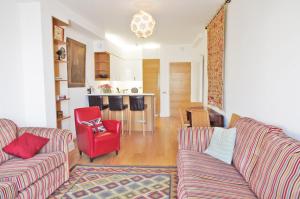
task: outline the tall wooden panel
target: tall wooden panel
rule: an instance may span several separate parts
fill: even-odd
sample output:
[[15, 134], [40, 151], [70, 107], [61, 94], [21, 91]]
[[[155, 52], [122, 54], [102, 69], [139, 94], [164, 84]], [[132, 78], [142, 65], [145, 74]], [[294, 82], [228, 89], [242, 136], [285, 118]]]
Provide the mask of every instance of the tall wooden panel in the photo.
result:
[[178, 113], [179, 108], [187, 107], [190, 105], [191, 99], [191, 63], [189, 62], [178, 62], [174, 63], [170, 63], [170, 110], [171, 116], [175, 116], [175, 117], [179, 116]]
[[160, 60], [158, 59], [144, 59], [143, 62], [143, 92], [146, 93], [154, 93], [155, 95], [155, 114], [156, 116], [160, 114]]

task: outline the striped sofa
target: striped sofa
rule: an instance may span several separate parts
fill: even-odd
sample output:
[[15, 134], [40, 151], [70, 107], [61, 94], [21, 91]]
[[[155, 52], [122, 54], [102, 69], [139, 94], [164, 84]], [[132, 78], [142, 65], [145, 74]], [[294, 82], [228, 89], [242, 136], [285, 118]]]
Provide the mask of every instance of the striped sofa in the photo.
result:
[[202, 153], [208, 146], [214, 130], [213, 128], [198, 128], [180, 129], [178, 136], [179, 146], [179, 150], [177, 160], [179, 182], [178, 183], [178, 199], [211, 198], [242, 199], [260, 198], [265, 199], [300, 199], [300, 142], [293, 139], [285, 135], [281, 129], [261, 123], [250, 118], [241, 118], [236, 123], [237, 132], [236, 143], [233, 156], [233, 163], [229, 165], [208, 155]]
[[[69, 178], [68, 149], [68, 144], [72, 139], [72, 135], [69, 131], [56, 129], [44, 128], [18, 128], [14, 122], [6, 119], [0, 119], [0, 198], [3, 199], [24, 198], [28, 199], [35, 198], [41, 199], [46, 198], [56, 189]], [[27, 131], [37, 135], [51, 139], [49, 141], [35, 157], [25, 160], [11, 156], [2, 151], [2, 148], [8, 144], [18, 136], [22, 135], [22, 134]]]

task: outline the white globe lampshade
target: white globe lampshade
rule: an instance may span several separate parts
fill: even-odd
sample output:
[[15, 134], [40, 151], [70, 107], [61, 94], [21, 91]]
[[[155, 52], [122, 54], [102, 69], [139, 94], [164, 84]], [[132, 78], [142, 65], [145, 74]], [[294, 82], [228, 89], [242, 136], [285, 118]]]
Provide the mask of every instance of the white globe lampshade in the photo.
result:
[[131, 23], [131, 31], [135, 33], [137, 37], [142, 38], [146, 38], [152, 35], [155, 26], [155, 22], [156, 23], [154, 19], [151, 15], [144, 11], [139, 11], [138, 13], [133, 16]]

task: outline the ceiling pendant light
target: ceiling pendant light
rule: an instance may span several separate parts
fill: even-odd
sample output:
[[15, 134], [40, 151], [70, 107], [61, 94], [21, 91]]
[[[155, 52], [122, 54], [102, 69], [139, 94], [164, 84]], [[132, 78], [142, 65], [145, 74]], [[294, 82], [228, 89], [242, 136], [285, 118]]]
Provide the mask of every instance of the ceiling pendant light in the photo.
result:
[[156, 23], [154, 19], [150, 14], [142, 10], [133, 16], [131, 23], [131, 31], [135, 33], [138, 38], [146, 38], [152, 35], [154, 28]]

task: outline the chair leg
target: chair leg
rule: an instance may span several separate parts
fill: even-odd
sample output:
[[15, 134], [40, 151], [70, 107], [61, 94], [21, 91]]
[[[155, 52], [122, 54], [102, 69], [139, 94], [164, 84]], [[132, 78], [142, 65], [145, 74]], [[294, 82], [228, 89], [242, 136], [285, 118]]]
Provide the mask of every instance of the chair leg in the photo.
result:
[[142, 122], [143, 128], [142, 126], [143, 132], [143, 136], [145, 136], [145, 112], [143, 109], [142, 113], [142, 117], [143, 123]]
[[111, 112], [112, 111], [108, 110], [108, 117], [110, 121], [111, 119]]
[[119, 151], [117, 149], [115, 152], [117, 156]]
[[125, 115], [126, 119], [126, 127], [128, 133], [129, 131], [129, 109], [126, 109], [126, 117]]
[[106, 112], [106, 118], [109, 119], [109, 111], [110, 113], [109, 108], [107, 108], [105, 112]]
[[124, 122], [123, 113], [123, 109], [121, 112], [121, 121], [122, 131], [122, 135], [124, 135]]
[[130, 114], [132, 114], [130, 110], [129, 113], [129, 122], [128, 120], [129, 124], [129, 135], [131, 135], [131, 124], [132, 126], [131, 121], [132, 123], [131, 119], [132, 115]]

